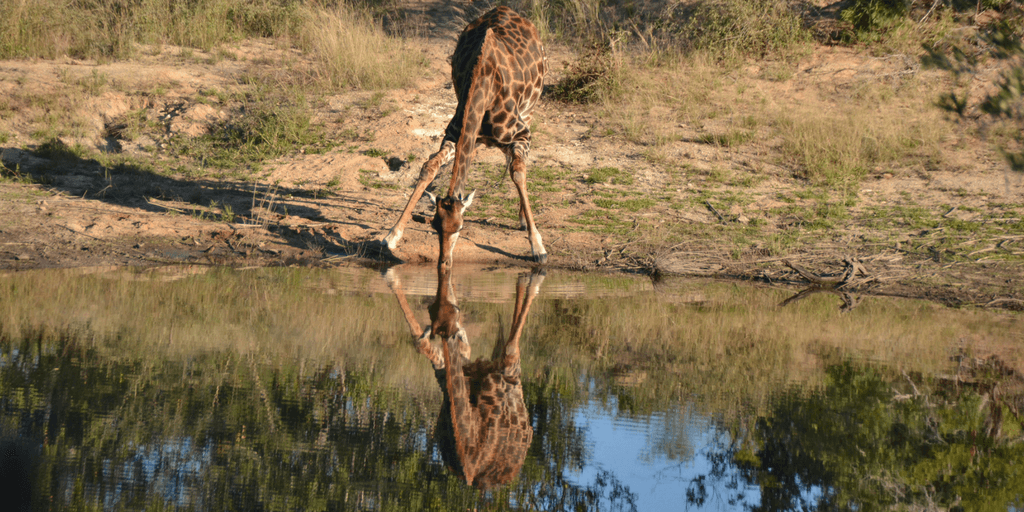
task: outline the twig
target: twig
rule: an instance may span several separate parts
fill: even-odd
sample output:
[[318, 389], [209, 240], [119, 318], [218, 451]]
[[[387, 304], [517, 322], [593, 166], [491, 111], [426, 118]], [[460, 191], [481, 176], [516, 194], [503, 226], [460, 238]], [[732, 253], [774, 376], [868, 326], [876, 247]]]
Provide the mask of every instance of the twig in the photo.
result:
[[716, 215], [721, 222], [725, 222], [725, 219], [721, 213], [707, 200], [705, 200], [705, 203], [708, 208]]
[[999, 299], [995, 299], [985, 304], [984, 303], [984, 307], [993, 307], [1001, 305], [1005, 303], [1017, 304], [1024, 307], [1024, 300], [1009, 298], [1001, 298]]
[[942, 0], [935, 0], [930, 8], [923, 17], [919, 20], [918, 25], [919, 25], [925, 21], [931, 14], [935, 9], [940, 2]]

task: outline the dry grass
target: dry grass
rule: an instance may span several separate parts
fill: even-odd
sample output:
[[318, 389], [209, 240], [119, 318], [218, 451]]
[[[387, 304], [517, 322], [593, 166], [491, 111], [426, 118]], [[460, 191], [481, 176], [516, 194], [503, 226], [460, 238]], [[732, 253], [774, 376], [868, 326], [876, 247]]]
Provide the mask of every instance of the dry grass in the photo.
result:
[[427, 64], [424, 57], [408, 50], [400, 40], [389, 38], [378, 25], [366, 15], [342, 5], [332, 8], [304, 8], [302, 12], [306, 27], [298, 37], [299, 46], [312, 55], [318, 66], [318, 81], [336, 87], [353, 87], [370, 90], [407, 87], [414, 81]]
[[939, 94], [941, 85], [912, 77], [895, 85], [880, 81], [865, 81], [835, 92], [815, 90], [797, 95], [791, 92], [807, 86], [799, 84], [779, 84], [758, 74], [716, 66], [712, 58], [699, 54], [668, 65], [650, 66], [623, 59], [616, 88], [606, 90], [598, 104], [603, 125], [596, 133], [620, 136], [634, 143], [657, 147], [684, 138], [730, 147], [749, 143], [771, 145], [779, 164], [793, 169], [795, 175], [811, 182], [853, 192], [868, 173], [940, 162], [940, 145], [953, 126], [931, 102]]
[[379, 22], [346, 3], [337, 3], [330, 7], [318, 3], [293, 0], [200, 0], [183, 4], [156, 0], [135, 0], [128, 9], [121, 0], [104, 0], [72, 4], [59, 0], [0, 2], [0, 58], [55, 58], [66, 55], [78, 58], [115, 59], [132, 57], [140, 44], [171, 44], [208, 51], [225, 43], [253, 37], [272, 37], [287, 45], [294, 42], [311, 54], [320, 65], [316, 72], [321, 85], [375, 89], [407, 86], [425, 64], [422, 57], [406, 49], [401, 41], [388, 37], [382, 30]]

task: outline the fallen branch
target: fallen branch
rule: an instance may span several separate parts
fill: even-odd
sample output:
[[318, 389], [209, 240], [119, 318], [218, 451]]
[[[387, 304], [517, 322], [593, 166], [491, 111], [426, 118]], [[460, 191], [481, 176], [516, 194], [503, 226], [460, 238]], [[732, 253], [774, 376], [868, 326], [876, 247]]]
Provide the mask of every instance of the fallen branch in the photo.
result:
[[849, 257], [844, 259], [846, 267], [843, 273], [838, 276], [830, 276], [826, 277], [815, 274], [807, 270], [801, 266], [788, 260], [783, 260], [784, 264], [792, 269], [813, 285], [823, 288], [839, 288], [844, 287], [852, 283], [857, 274], [868, 275], [861, 264]]

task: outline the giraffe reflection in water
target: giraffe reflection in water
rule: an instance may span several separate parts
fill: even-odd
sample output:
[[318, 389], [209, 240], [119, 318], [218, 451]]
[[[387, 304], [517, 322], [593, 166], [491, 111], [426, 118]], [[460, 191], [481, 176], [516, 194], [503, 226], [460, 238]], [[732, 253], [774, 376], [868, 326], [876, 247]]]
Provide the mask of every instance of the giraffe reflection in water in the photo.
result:
[[[438, 265], [438, 284], [434, 303], [429, 307], [430, 325], [422, 330], [408, 304], [400, 280], [393, 270], [388, 271], [386, 279], [397, 298], [413, 336], [416, 349], [431, 362], [444, 397], [435, 432], [435, 440], [438, 444], [445, 464], [471, 485], [483, 490], [508, 483], [518, 475], [532, 440], [533, 432], [522, 391], [520, 358], [520, 339], [529, 310], [544, 278], [543, 271], [537, 270], [519, 276], [516, 287], [516, 299], [511, 328], [507, 338], [500, 333], [490, 360], [479, 359], [471, 363], [471, 346], [461, 322], [461, 314], [452, 283], [452, 265]], [[430, 342], [436, 336], [440, 338], [440, 346]]]

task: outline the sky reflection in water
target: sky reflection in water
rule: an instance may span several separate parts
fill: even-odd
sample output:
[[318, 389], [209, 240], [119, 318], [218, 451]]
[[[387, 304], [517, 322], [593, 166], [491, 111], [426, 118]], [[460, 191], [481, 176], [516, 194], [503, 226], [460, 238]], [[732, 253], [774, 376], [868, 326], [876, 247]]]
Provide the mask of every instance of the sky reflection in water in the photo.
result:
[[[929, 304], [870, 298], [850, 313], [839, 313], [836, 299], [821, 295], [785, 308], [776, 306], [794, 292], [697, 281], [658, 283], [638, 278], [549, 273], [543, 281], [522, 332], [522, 391], [534, 437], [513, 481], [483, 492], [467, 486], [452, 457], [443, 456], [441, 376], [416, 349], [412, 317], [424, 325], [438, 286], [432, 269], [398, 268], [408, 309], [401, 307], [392, 281], [371, 270], [347, 269], [187, 269], [86, 274], [56, 271], [7, 274], [0, 283], [0, 376], [0, 439], [5, 481], [12, 506], [30, 509], [142, 509], [165, 506], [180, 510], [247, 509], [303, 510], [528, 509], [551, 510], [784, 510], [806, 508], [897, 508], [932, 501], [940, 505], [1008, 509], [1022, 505], [1021, 430], [1017, 412], [1024, 390], [1017, 358], [1021, 317], [999, 312], [945, 310]], [[490, 356], [495, 339], [510, 337], [517, 284], [542, 281], [528, 272], [456, 272], [452, 285], [473, 358]], [[954, 391], [947, 385], [952, 371], [960, 382]]]

